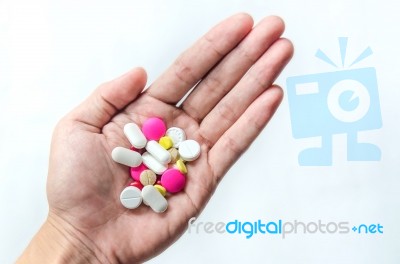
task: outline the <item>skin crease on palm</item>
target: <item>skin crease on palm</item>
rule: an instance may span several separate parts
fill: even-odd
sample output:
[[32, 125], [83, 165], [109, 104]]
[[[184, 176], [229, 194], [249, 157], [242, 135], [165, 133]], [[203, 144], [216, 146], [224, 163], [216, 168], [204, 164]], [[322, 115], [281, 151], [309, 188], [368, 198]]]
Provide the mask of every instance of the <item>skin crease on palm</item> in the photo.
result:
[[[85, 263], [97, 261], [103, 263], [133, 263], [142, 262], [162, 252], [183, 234], [191, 217], [198, 216], [215, 190], [220, 180], [261, 131], [270, 119], [282, 99], [282, 89], [272, 84], [293, 54], [292, 43], [280, 37], [284, 29], [283, 21], [277, 17], [266, 17], [254, 26], [252, 18], [246, 14], [241, 13], [228, 18], [216, 26], [184, 53], [145, 91], [146, 75], [143, 69], [136, 68], [115, 80], [103, 84], [85, 101], [60, 121], [54, 132], [49, 163], [47, 190], [49, 206], [49, 215], [44, 225], [20, 258], [20, 262], [35, 263], [39, 255], [52, 254], [47, 252], [34, 253], [38, 243], [44, 251], [48, 244], [67, 246], [71, 244], [76, 253], [63, 258], [64, 262]], [[184, 129], [189, 139], [194, 139], [201, 144], [201, 155], [196, 161], [188, 163], [187, 183], [184, 190], [167, 198], [169, 206], [165, 213], [157, 214], [144, 204], [134, 210], [125, 209], [120, 203], [119, 196], [124, 187], [130, 183], [129, 168], [111, 161], [111, 151], [115, 146], [131, 147], [123, 132], [123, 125], [133, 122], [141, 126], [146, 119], [155, 116], [163, 118], [168, 127], [176, 126]], [[174, 105], [198, 82], [197, 86], [179, 108]], [[62, 242], [47, 235], [44, 243], [42, 238], [44, 233], [61, 234]]]

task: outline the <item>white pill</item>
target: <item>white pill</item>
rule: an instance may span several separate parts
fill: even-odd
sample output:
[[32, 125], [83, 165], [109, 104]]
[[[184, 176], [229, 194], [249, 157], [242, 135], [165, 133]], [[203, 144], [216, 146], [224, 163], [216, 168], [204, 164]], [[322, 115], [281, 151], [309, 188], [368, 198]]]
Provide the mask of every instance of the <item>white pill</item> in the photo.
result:
[[146, 204], [152, 208], [152, 210], [158, 213], [162, 213], [163, 212], [167, 209], [168, 205], [167, 201], [164, 197], [155, 187], [151, 185], [146, 185], [142, 190], [142, 194], [143, 200]]
[[150, 169], [157, 174], [160, 175], [166, 170], [167, 170], [167, 166], [161, 163], [150, 154], [151, 153], [146, 152], [142, 154], [143, 163]]
[[140, 149], [144, 148], [146, 146], [147, 140], [146, 138], [139, 127], [134, 123], [129, 123], [124, 126], [124, 133], [128, 139], [129, 141], [135, 148]]
[[178, 149], [181, 158], [184, 160], [188, 161], [192, 161], [198, 158], [200, 154], [201, 151], [199, 143], [194, 140], [184, 140], [179, 146], [179, 151]]
[[142, 162], [142, 158], [140, 154], [138, 152], [125, 148], [121, 147], [117, 147], [113, 149], [112, 154], [112, 158], [115, 162], [131, 167], [135, 167], [139, 166]]
[[126, 208], [130, 209], [134, 209], [138, 207], [142, 202], [142, 197], [140, 189], [139, 189], [136, 187], [132, 186], [128, 186], [121, 192], [120, 197], [121, 204]]
[[153, 140], [149, 141], [148, 140], [146, 147], [147, 152], [149, 153], [160, 162], [164, 164], [168, 164], [171, 160], [171, 156], [169, 152], [165, 149], [157, 142]]
[[185, 132], [181, 128], [175, 127], [171, 127], [166, 131], [166, 135], [170, 137], [172, 139], [173, 143], [173, 147], [177, 148], [180, 144], [182, 142], [186, 140], [186, 136]]

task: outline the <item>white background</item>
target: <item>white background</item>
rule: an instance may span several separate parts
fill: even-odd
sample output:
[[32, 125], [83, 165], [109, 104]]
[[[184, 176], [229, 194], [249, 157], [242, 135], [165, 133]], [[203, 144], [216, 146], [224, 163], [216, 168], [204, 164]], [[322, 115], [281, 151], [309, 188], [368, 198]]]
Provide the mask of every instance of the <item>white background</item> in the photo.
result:
[[400, 109], [399, 46], [400, 4], [396, 1], [305, 0], [301, 1], [210, 0], [204, 1], [88, 1], [0, 0], [0, 263], [11, 263], [17, 258], [46, 217], [47, 207], [45, 192], [49, 146], [52, 130], [58, 119], [80, 102], [100, 83], [113, 78], [138, 65], [147, 68], [150, 83], [170, 64], [175, 57], [217, 22], [234, 13], [244, 11], [252, 14], [257, 22], [266, 15], [279, 14], [286, 22], [286, 36], [294, 42], [296, 51], [293, 60], [276, 82], [285, 86], [285, 79], [290, 76], [331, 71], [336, 70], [313, 56], [319, 47], [336, 62], [340, 61], [337, 37], [349, 36], [348, 56], [352, 60], [369, 45], [375, 53], [354, 67], [376, 67], [383, 122], [383, 129], [363, 133], [361, 139], [378, 145], [383, 153], [381, 162], [346, 162], [345, 136], [334, 136], [334, 165], [330, 167], [298, 167], [297, 152], [314, 142], [292, 139], [287, 98], [282, 104], [275, 117], [250, 149], [230, 171], [221, 184], [198, 221], [249, 221], [262, 220], [343, 221], [358, 224], [381, 223], [384, 227], [384, 235], [292, 235], [284, 239], [270, 235], [257, 235], [250, 239], [237, 235], [186, 234], [162, 254], [148, 262], [158, 263], [400, 263], [400, 216], [399, 117]]

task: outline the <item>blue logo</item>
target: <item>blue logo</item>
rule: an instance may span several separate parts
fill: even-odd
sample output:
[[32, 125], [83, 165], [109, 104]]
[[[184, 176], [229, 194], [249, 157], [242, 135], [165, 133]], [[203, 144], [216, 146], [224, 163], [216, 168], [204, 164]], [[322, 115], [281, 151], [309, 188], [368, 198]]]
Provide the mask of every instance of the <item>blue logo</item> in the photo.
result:
[[[287, 91], [290, 110], [292, 130], [293, 137], [297, 139], [316, 137], [321, 137], [321, 146], [317, 148], [309, 148], [300, 152], [298, 157], [299, 165], [304, 166], [332, 166], [332, 135], [347, 133], [347, 161], [381, 161], [381, 152], [379, 147], [373, 144], [359, 142], [357, 134], [360, 131], [372, 130], [381, 128], [382, 124], [377, 81], [375, 67], [364, 68], [341, 70], [337, 71], [297, 76], [287, 78]], [[342, 37], [339, 40], [342, 67], [346, 66], [345, 61], [348, 38]], [[348, 66], [350, 67], [371, 55], [372, 51], [369, 46]], [[320, 48], [316, 53], [316, 57], [333, 66], [339, 68]]]

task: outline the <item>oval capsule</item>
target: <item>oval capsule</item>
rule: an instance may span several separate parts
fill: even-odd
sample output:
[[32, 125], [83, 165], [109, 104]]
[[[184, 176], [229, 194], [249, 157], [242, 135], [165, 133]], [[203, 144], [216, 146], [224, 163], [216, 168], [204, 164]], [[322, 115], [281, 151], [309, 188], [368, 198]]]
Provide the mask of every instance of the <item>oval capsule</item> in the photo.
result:
[[171, 160], [171, 156], [169, 152], [165, 149], [157, 142], [153, 140], [147, 142], [146, 149], [148, 153], [149, 153], [160, 162], [164, 164], [168, 164]]
[[167, 167], [152, 156], [150, 153], [146, 152], [142, 154], [143, 163], [150, 169], [157, 174], [160, 175], [166, 170], [167, 170]]
[[152, 185], [146, 185], [142, 190], [142, 194], [143, 202], [147, 205], [151, 207], [154, 212], [160, 213], [164, 212], [167, 209], [168, 205], [167, 201], [159, 191]]
[[113, 149], [112, 154], [112, 158], [115, 162], [131, 167], [135, 167], [139, 166], [142, 162], [142, 156], [138, 153], [129, 149], [121, 147], [117, 147]]
[[129, 123], [124, 126], [124, 133], [128, 139], [129, 141], [135, 148], [140, 149], [144, 148], [146, 146], [147, 140], [145, 136], [142, 132], [138, 125], [134, 123]]

